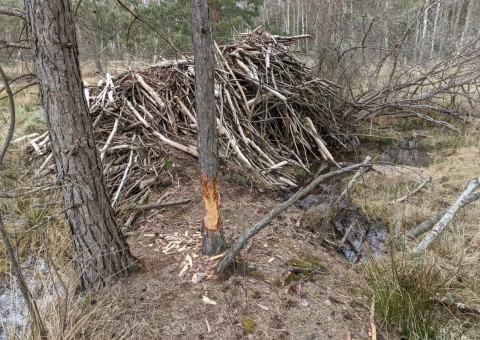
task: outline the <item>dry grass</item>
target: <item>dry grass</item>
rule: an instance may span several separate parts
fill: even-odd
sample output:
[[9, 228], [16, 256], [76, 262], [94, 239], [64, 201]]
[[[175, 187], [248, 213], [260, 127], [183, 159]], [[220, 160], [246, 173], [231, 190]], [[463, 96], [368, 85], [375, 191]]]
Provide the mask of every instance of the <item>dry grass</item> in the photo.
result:
[[[170, 193], [194, 198], [191, 206], [153, 212], [141, 220], [142, 229], [129, 238], [133, 249], [144, 263], [145, 270], [107, 290], [76, 296], [69, 235], [61, 214], [60, 196], [54, 191], [2, 201], [1, 208], [8, 230], [15, 234], [21, 256], [38, 254], [52, 259], [70, 293], [43, 311], [43, 317], [52, 339], [216, 338], [221, 339], [254, 338], [277, 339], [319, 337], [342, 338], [348, 336], [361, 339], [368, 338], [369, 291], [365, 278], [369, 268], [363, 266], [351, 267], [333, 253], [320, 246], [314, 236], [295, 227], [299, 213], [291, 210], [256, 237], [249, 251], [243, 253], [242, 258], [256, 265], [255, 274], [240, 268], [231, 278], [223, 282], [210, 280], [195, 286], [190, 283], [191, 271], [184, 277], [178, 277], [184, 253], [161, 257], [145, 234], [184, 232], [197, 227], [202, 209], [200, 195], [194, 181], [194, 161], [176, 162], [175, 182], [180, 184]], [[410, 245], [403, 240], [403, 233], [446, 207], [457, 197], [469, 179], [479, 176], [480, 152], [480, 126], [477, 122], [463, 137], [445, 134], [439, 129], [430, 129], [426, 147], [433, 156], [433, 163], [425, 168], [401, 167], [382, 167], [366, 175], [363, 182], [357, 186], [352, 198], [372, 216], [381, 219], [392, 228], [392, 248], [404, 253]], [[472, 307], [480, 307], [480, 205], [478, 201], [462, 210], [428, 252], [428, 260], [400, 262], [408, 275], [418, 273], [421, 268], [435, 268], [433, 287], [443, 296], [456, 301], [461, 301]], [[279, 202], [235, 179], [221, 183], [224, 217], [228, 237], [232, 238]], [[12, 191], [16, 188], [33, 185], [34, 164], [25, 163], [22, 147], [13, 145], [0, 174], [1, 191]], [[300, 281], [300, 291], [278, 286], [278, 281], [289, 268], [288, 260], [308, 256], [317, 257], [321, 265], [329, 269], [329, 275], [315, 278], [314, 282]], [[19, 123], [16, 136], [44, 130], [44, 121], [41, 115], [31, 111], [39, 102], [34, 87], [17, 96]], [[480, 338], [480, 327], [474, 323], [479, 320], [445, 308], [441, 321], [456, 329], [469, 339]], [[387, 204], [411, 190], [430, 175], [433, 179], [426, 187], [402, 204]], [[252, 318], [257, 324], [250, 335], [244, 333], [242, 326], [245, 317]], [[94, 83], [98, 80], [89, 63], [83, 72], [89, 82]], [[0, 273], [8, 272], [8, 265], [0, 244]], [[203, 304], [201, 298], [205, 294], [219, 303], [216, 307]], [[392, 259], [383, 259], [382, 269], [387, 272]], [[387, 329], [387, 337], [393, 338], [399, 333]], [[0, 135], [4, 134], [5, 116], [0, 129]], [[205, 320], [209, 322], [213, 332], [208, 332]], [[258, 305], [269, 307], [267, 312]], [[0, 110], [6, 103], [1, 101]]]
[[[438, 148], [432, 148], [433, 163], [426, 168], [403, 167], [378, 168], [376, 172], [371, 172], [365, 176], [363, 183], [357, 187], [353, 196], [355, 201], [360, 204], [375, 217], [380, 217], [390, 226], [392, 246], [396, 251], [405, 252], [412, 244], [404, 241], [403, 234], [418, 224], [440, 212], [451, 204], [462, 191], [469, 180], [480, 176], [479, 168], [480, 160], [480, 135], [477, 122], [462, 137], [458, 136], [436, 134]], [[472, 308], [480, 308], [480, 232], [478, 228], [480, 224], [480, 202], [475, 202], [459, 212], [437, 240], [428, 250], [428, 257], [433, 258], [444, 282], [444, 289], [431, 297], [446, 298], [452, 301], [461, 302]], [[476, 338], [480, 336], [480, 330], [474, 326], [478, 319], [452, 311], [444, 322], [456, 327], [462, 326], [461, 330], [467, 338]], [[415, 189], [427, 177], [433, 178], [421, 191], [415, 194], [403, 203], [388, 204], [393, 200]]]

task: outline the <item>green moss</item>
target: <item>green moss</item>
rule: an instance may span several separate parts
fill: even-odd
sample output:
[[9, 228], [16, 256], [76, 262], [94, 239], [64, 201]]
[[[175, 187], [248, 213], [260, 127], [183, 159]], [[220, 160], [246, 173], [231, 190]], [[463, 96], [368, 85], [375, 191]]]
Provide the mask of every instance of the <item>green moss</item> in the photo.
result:
[[362, 135], [364, 136], [359, 136], [360, 141], [362, 144], [365, 143], [374, 143], [378, 145], [379, 146], [392, 146], [396, 145], [397, 141], [397, 138], [390, 135]]
[[304, 268], [310, 268], [314, 269], [315, 267], [315, 265], [311, 262], [310, 262], [306, 260], [294, 259], [290, 261], [292, 265], [297, 267]]
[[256, 327], [257, 323], [251, 318], [246, 316], [246, 317], [243, 318], [242, 322], [244, 334], [252, 334], [255, 327]]

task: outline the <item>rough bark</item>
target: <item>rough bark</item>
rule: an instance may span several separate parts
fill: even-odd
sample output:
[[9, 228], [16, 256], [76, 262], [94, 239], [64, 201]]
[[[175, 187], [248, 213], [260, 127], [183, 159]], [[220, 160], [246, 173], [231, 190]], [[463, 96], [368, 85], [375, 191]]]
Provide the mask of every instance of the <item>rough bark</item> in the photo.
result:
[[201, 177], [202, 194], [206, 210], [206, 215], [204, 219], [202, 228], [203, 248], [203, 253], [207, 255], [217, 255], [225, 249], [225, 242], [221, 222], [217, 173], [218, 169], [218, 151], [217, 128], [214, 89], [214, 70], [215, 62], [214, 47], [208, 17], [208, 7], [207, 0], [190, 0], [191, 14], [192, 37], [195, 59], [195, 86], [197, 123], [198, 127], [197, 144]]
[[69, 226], [74, 249], [76, 266], [79, 274], [81, 289], [89, 289], [112, 282], [129, 272], [135, 259], [131, 254], [127, 243], [117, 225], [114, 212], [110, 203], [102, 173], [102, 168], [99, 153], [95, 145], [80, 73], [75, 27], [69, 1], [55, 0], [26, 0], [25, 5], [30, 31], [30, 36], [35, 53], [35, 64], [57, 172], [57, 178], [61, 185], [66, 218]]

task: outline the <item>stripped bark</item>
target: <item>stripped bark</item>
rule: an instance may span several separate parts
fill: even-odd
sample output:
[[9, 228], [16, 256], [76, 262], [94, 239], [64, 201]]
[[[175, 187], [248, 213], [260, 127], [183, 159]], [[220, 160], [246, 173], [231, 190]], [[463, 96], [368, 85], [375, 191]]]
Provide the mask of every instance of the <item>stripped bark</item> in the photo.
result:
[[[413, 239], [417, 237], [422, 234], [429, 229], [438, 222], [440, 218], [446, 214], [448, 210], [448, 208], [447, 208], [437, 215], [427, 220], [426, 220], [409, 231], [407, 235], [406, 234], [407, 238]], [[479, 199], [480, 199], [480, 192], [475, 192], [477, 193], [473, 193], [462, 203], [464, 204], [460, 207], [462, 208], [471, 203]]]
[[198, 127], [197, 144], [201, 177], [202, 196], [205, 204], [206, 212], [202, 227], [202, 252], [207, 255], [218, 255], [225, 249], [225, 243], [221, 221], [218, 182], [218, 152], [217, 121], [214, 90], [215, 58], [213, 41], [208, 18], [208, 5], [207, 0], [190, 0], [192, 37], [195, 59], [195, 86], [197, 123]]
[[471, 194], [480, 184], [480, 176], [479, 178], [473, 179], [468, 182], [465, 189], [452, 205], [448, 208], [446, 212], [435, 225], [432, 229], [416, 247], [415, 246], [411, 253], [417, 253], [426, 249], [433, 241], [437, 239], [440, 234], [444, 229], [448, 223], [452, 220], [456, 213], [461, 207], [465, 205]]

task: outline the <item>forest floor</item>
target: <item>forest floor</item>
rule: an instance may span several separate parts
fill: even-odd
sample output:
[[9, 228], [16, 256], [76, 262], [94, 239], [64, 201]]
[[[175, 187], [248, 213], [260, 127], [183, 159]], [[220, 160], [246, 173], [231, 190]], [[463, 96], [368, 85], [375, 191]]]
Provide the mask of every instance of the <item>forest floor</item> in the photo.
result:
[[[190, 198], [191, 202], [185, 205], [165, 208], [145, 215], [137, 223], [138, 229], [128, 233], [132, 250], [143, 266], [141, 270], [100, 294], [92, 294], [77, 312], [81, 326], [75, 326], [77, 338], [116, 339], [329, 339], [372, 339], [372, 320], [375, 327], [377, 339], [400, 339], [399, 328], [383, 326], [377, 318], [372, 319], [372, 290], [369, 284], [368, 263], [351, 264], [334, 249], [325, 245], [318, 236], [302, 228], [300, 221], [306, 212], [292, 206], [255, 237], [239, 257], [235, 267], [224, 277], [215, 276], [213, 268], [217, 260], [201, 255], [200, 221], [203, 215], [203, 205], [197, 178], [196, 161], [190, 157], [176, 153], [171, 170], [174, 185], [169, 189], [172, 199]], [[449, 205], [462, 190], [468, 180], [478, 175], [480, 160], [480, 147], [477, 129], [473, 134], [451, 143], [423, 153], [430, 163], [421, 167], [407, 166], [385, 166], [366, 174], [351, 197], [370, 217], [383, 220], [393, 234], [394, 226], [399, 222], [403, 232]], [[441, 272], [439, 284], [450, 294], [476, 308], [480, 307], [479, 280], [480, 209], [478, 203], [474, 203], [458, 215], [438, 242], [433, 246], [434, 266]], [[230, 243], [240, 233], [251, 226], [271, 209], [283, 201], [282, 194], [253, 185], [245, 175], [223, 165], [220, 173], [221, 203], [226, 238]], [[446, 338], [476, 339], [480, 334], [477, 317], [440, 306], [445, 329], [449, 329]], [[401, 204], [388, 204], [392, 200], [415, 188], [426, 177], [432, 177], [431, 182], [422, 190]], [[292, 266], [305, 264], [316, 269], [309, 274], [299, 275], [292, 280]], [[392, 260], [386, 255], [376, 259], [388, 267]], [[198, 284], [192, 282], [204, 275], [204, 279]], [[336, 180], [341, 188], [347, 182]]]
[[[372, 330], [378, 339], [400, 339], [401, 328], [383, 325], [372, 302], [373, 288], [369, 280], [370, 261], [352, 264], [317, 235], [301, 227], [305, 212], [293, 206], [279, 216], [253, 239], [241, 253], [234, 267], [223, 278], [213, 273], [217, 260], [202, 255], [200, 229], [204, 212], [198, 177], [197, 161], [190, 156], [173, 151], [168, 169], [173, 185], [156, 194], [170, 200], [189, 198], [190, 203], [159, 209], [143, 214], [127, 234], [131, 250], [141, 264], [141, 269], [107, 289], [82, 295], [68, 294], [66, 305], [62, 301], [41, 313], [53, 339], [356, 339], [373, 339]], [[368, 153], [381, 165], [364, 175], [351, 194], [351, 200], [370, 218], [380, 220], [389, 230], [393, 250], [401, 249], [396, 244], [399, 235], [447, 207], [462, 191], [468, 180], [479, 176], [480, 154], [480, 130], [478, 123], [470, 125], [463, 136], [456, 136], [438, 128], [427, 127], [421, 130], [415, 125], [409, 138], [420, 138], [413, 150], [405, 151], [401, 141], [410, 131], [391, 131], [385, 134], [394, 138], [395, 143], [375, 142], [375, 148], [364, 148], [360, 155], [348, 155], [346, 160], [360, 162]], [[477, 201], [460, 212], [428, 252], [441, 284], [436, 296], [464, 302], [474, 309], [480, 306], [480, 206]], [[267, 212], [285, 199], [283, 194], [253, 183], [242, 170], [222, 164], [220, 174], [221, 207], [226, 239], [230, 245], [235, 237], [261, 219]], [[33, 197], [2, 204], [7, 214], [25, 214], [17, 219], [16, 226], [30, 231], [48, 230], [50, 252], [67, 286], [73, 288], [75, 283], [67, 230], [61, 218], [61, 200], [56, 196]], [[480, 337], [479, 316], [438, 305], [448, 338], [476, 339]], [[21, 146], [13, 146], [1, 179], [3, 184], [27, 182], [21, 172], [33, 173], [25, 167]], [[37, 249], [41, 256], [47, 254], [42, 233], [27, 240], [19, 238], [22, 256]], [[34, 129], [24, 131], [25, 120], [18, 134], [45, 129], [42, 119], [27, 110], [23, 114]], [[428, 184], [399, 205], [390, 201], [414, 190], [422, 181], [430, 177]], [[394, 269], [393, 256], [377, 256], [377, 263]], [[340, 189], [345, 187], [348, 177], [327, 183]], [[392, 166], [405, 158], [404, 152], [410, 153], [410, 166]], [[304, 274], [292, 273], [294, 267], [308, 268]], [[46, 219], [44, 212], [46, 205], [52, 218]], [[6, 268], [5, 259], [0, 259], [0, 270]], [[343, 155], [334, 155], [339, 161]]]
[[[362, 274], [334, 250], [324, 247], [316, 235], [301, 228], [299, 222], [303, 212], [294, 206], [286, 211], [253, 239], [237, 260], [236, 266], [223, 277], [214, 274], [213, 268], [217, 260], [201, 255], [200, 221], [203, 215], [203, 203], [196, 173], [196, 161], [186, 156], [174, 161], [175, 188], [171, 189], [175, 198], [192, 198], [190, 204], [167, 208], [144, 217], [139, 229], [128, 234], [132, 251], [143, 265], [143, 269], [131, 277], [123, 280], [108, 292], [110, 303], [99, 307], [100, 316], [89, 323], [88, 331], [97, 338], [206, 339], [236, 339], [244, 337], [258, 339], [366, 339], [369, 333], [370, 306], [367, 282]], [[269, 210], [283, 201], [278, 193], [258, 188], [239, 174], [234, 181], [229, 170], [223, 167], [220, 184], [222, 217], [226, 239], [230, 241], [265, 215]], [[307, 263], [316, 270], [289, 283], [291, 269], [297, 263]], [[199, 284], [193, 284], [193, 275], [207, 275]], [[192, 266], [181, 272], [188, 262], [187, 255], [192, 259]], [[238, 183], [244, 179], [247, 183]]]

